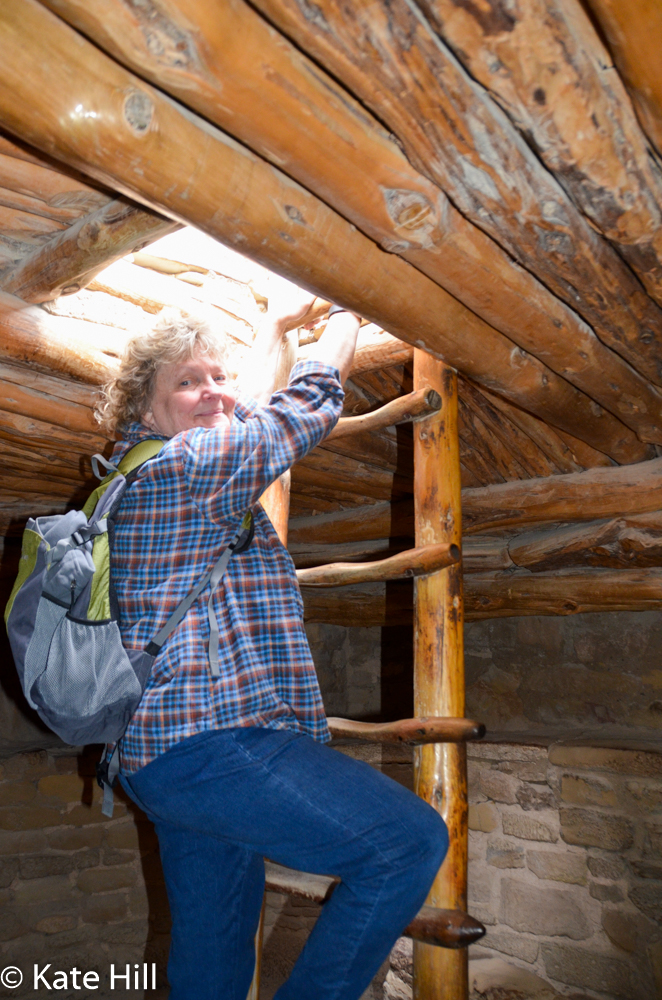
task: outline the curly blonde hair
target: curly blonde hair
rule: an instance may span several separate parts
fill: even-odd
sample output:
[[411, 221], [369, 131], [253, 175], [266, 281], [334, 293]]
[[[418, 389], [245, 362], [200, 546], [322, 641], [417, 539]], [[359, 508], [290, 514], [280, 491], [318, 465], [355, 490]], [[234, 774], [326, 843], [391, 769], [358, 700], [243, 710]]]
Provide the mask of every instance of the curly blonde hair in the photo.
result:
[[207, 355], [223, 363], [227, 361], [227, 340], [224, 332], [213, 332], [209, 323], [200, 317], [184, 316], [173, 310], [164, 310], [153, 329], [148, 334], [135, 336], [127, 342], [118, 374], [102, 387], [100, 399], [95, 408], [95, 416], [102, 429], [111, 436], [119, 436], [132, 422], [141, 421], [151, 402], [157, 371], [164, 365], [176, 363], [199, 354]]

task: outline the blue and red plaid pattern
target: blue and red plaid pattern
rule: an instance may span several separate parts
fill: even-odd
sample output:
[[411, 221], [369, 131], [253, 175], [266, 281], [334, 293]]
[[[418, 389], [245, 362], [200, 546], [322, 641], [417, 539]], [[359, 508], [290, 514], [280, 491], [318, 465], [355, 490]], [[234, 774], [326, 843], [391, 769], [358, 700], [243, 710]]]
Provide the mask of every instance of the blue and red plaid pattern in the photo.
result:
[[[158, 456], [144, 466], [122, 502], [114, 535], [112, 572], [119, 605], [122, 640], [127, 648], [144, 648], [178, 604], [226, 548], [247, 509], [253, 508], [256, 535], [248, 551], [234, 556], [213, 598], [221, 636], [219, 656], [220, 679], [210, 677], [208, 652], [209, 626], [207, 611], [209, 590], [205, 590], [167, 641], [154, 664], [142, 700], [120, 744], [122, 772], [134, 772], [183, 739], [206, 730], [245, 726], [303, 731], [323, 742], [329, 738], [321, 696], [303, 625], [303, 608], [293, 564], [257, 500], [267, 486], [319, 443], [334, 426], [340, 414], [344, 394], [335, 367], [309, 361], [295, 365], [288, 387], [274, 394], [268, 406], [259, 408], [254, 401], [238, 402], [232, 426], [215, 429], [194, 428], [170, 438]], [[156, 436], [140, 424], [133, 424], [112, 454], [115, 462], [139, 440]]]

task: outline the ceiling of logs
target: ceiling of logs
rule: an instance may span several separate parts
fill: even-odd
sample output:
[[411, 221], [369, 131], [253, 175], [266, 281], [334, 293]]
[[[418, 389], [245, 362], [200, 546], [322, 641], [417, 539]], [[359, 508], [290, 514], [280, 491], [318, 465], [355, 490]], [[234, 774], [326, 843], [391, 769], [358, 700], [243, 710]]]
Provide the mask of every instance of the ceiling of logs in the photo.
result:
[[[238, 347], [246, 345], [262, 299], [199, 261], [120, 260], [187, 223], [328, 298], [354, 308], [371, 321], [347, 388], [346, 414], [362, 413], [411, 391], [411, 347], [423, 346], [459, 370], [461, 475], [465, 490], [653, 460], [662, 446], [662, 75], [658, 67], [662, 17], [642, 0], [620, 5], [610, 0], [486, 0], [399, 0], [346, 3], [341, 0], [238, 0], [210, 7], [206, 0], [5, 0], [0, 11], [0, 391], [0, 531], [13, 532], [29, 513], [63, 508], [88, 488], [87, 455], [105, 445], [92, 418], [95, 389], [124, 336], [166, 303], [189, 309], [182, 297], [186, 274], [214, 308], [235, 297], [224, 318]], [[392, 503], [405, 518], [412, 492], [411, 429], [400, 427], [329, 441], [293, 470], [291, 508], [294, 519]], [[32, 338], [86, 346], [77, 369], [20, 352], [26, 329]], [[382, 552], [392, 546], [385, 531], [347, 544]], [[514, 564], [501, 542], [483, 565], [504, 569]], [[308, 541], [299, 555], [300, 565], [316, 563]]]

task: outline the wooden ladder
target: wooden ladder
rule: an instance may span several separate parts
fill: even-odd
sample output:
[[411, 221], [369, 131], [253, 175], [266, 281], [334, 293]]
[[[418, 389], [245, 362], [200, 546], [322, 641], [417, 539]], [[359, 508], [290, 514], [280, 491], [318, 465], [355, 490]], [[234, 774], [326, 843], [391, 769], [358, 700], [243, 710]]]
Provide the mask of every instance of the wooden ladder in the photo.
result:
[[[467, 858], [468, 826], [466, 741], [483, 737], [485, 727], [464, 718], [465, 705], [462, 577], [460, 557], [461, 528], [459, 444], [457, 430], [457, 372], [418, 348], [414, 353], [414, 392], [362, 417], [341, 419], [333, 433], [334, 437], [414, 420], [414, 471], [415, 549], [372, 563], [340, 563], [298, 571], [299, 582], [308, 586], [329, 586], [414, 577], [414, 702], [416, 718], [380, 725], [341, 719], [328, 719], [332, 736], [409, 744], [415, 746], [415, 791], [441, 813], [449, 828], [450, 848], [425, 905], [403, 934], [414, 939], [414, 1000], [468, 1000], [468, 945], [482, 938], [486, 928], [467, 914]], [[300, 873], [267, 862], [266, 889], [321, 902], [329, 897], [337, 880]], [[287, 541], [289, 482], [272, 485], [261, 500], [285, 545]], [[262, 921], [256, 939], [256, 972], [247, 1000], [259, 1000]], [[292, 356], [291, 344], [281, 367], [279, 383], [286, 383]]]

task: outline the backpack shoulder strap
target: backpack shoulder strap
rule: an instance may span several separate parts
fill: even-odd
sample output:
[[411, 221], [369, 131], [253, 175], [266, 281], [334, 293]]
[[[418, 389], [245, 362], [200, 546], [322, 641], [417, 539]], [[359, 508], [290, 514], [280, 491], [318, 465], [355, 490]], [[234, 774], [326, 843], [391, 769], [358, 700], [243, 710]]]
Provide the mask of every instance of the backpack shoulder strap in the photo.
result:
[[130, 473], [138, 469], [144, 463], [157, 455], [162, 449], [166, 442], [160, 438], [148, 438], [133, 446], [124, 456], [118, 465], [118, 471], [126, 476]]

